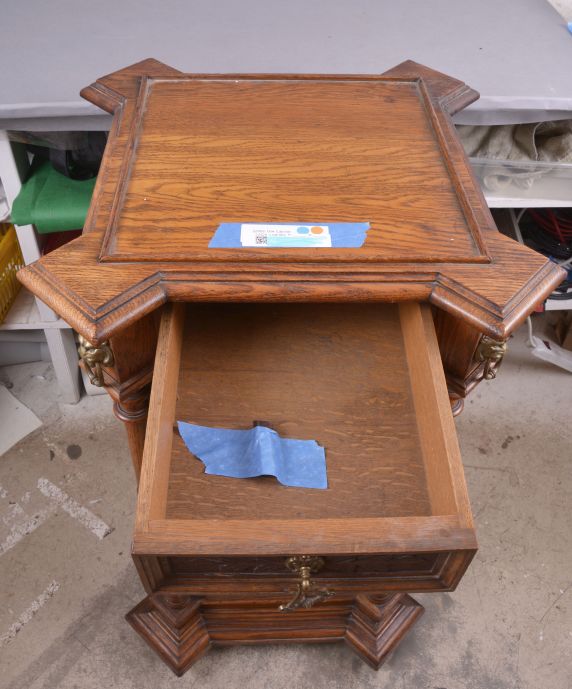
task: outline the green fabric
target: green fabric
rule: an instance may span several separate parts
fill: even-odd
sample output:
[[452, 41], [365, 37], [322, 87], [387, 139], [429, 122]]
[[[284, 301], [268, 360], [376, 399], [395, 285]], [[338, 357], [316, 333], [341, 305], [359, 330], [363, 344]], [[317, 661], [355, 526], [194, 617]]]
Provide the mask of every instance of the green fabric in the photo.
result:
[[33, 224], [38, 232], [44, 234], [61, 231], [82, 229], [85, 221], [96, 179], [82, 180], [73, 180], [56, 171], [48, 161], [33, 164], [30, 176], [23, 186], [12, 207], [11, 218], [13, 223], [19, 225]]

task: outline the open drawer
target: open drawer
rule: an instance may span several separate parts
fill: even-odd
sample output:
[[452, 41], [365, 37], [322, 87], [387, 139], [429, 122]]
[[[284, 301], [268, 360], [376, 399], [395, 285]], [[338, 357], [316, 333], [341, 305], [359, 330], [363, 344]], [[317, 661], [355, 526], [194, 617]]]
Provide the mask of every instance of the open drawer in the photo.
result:
[[[238, 592], [255, 584], [267, 591], [287, 591], [296, 575], [284, 564], [289, 556], [312, 555], [323, 558], [316, 580], [336, 580], [337, 591], [448, 590], [457, 584], [477, 548], [457, 440], [431, 315], [428, 307], [414, 303], [400, 304], [170, 304], [164, 312], [159, 338], [138, 503], [133, 552], [142, 570], [148, 569], [148, 589], [173, 581], [191, 583], [205, 594], [215, 586]], [[329, 488], [325, 490], [285, 487], [272, 477], [237, 479], [204, 474], [204, 464], [188, 452], [176, 429], [177, 420], [225, 428], [250, 428], [254, 420], [263, 420], [285, 437], [315, 439], [325, 447]], [[163, 581], [153, 581], [153, 571], [159, 562]]]

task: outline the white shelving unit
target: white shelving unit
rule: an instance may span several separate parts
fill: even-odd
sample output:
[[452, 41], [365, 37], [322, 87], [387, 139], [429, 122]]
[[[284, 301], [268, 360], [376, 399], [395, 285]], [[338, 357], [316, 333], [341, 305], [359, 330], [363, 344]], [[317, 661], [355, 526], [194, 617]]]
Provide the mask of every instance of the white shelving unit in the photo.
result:
[[483, 190], [489, 208], [555, 208], [572, 207], [572, 184], [569, 185], [567, 190], [560, 190], [554, 185], [554, 181], [548, 178], [536, 181], [534, 186], [529, 190], [511, 190], [511, 194], [505, 190], [497, 192]]
[[[43, 330], [56, 376], [60, 387], [62, 401], [66, 403], [77, 403], [81, 397], [80, 377], [78, 359], [73, 330], [63, 321], [43, 302], [22, 289], [5, 320], [0, 326], [0, 330]], [[29, 165], [27, 157], [16, 155], [5, 131], [0, 131], [0, 178], [10, 207], [20, 190], [22, 179], [26, 173]], [[37, 235], [32, 225], [16, 226], [16, 232], [25, 263], [29, 264], [40, 258], [41, 254]]]
[[469, 159], [490, 208], [555, 208], [572, 207], [572, 163], [529, 161], [519, 161], [499, 160], [473, 157]]
[[[534, 208], [572, 208], [572, 164], [566, 163], [513, 162], [471, 158], [470, 160], [477, 178], [481, 185], [489, 208], [509, 209], [513, 228], [513, 234], [522, 242], [519, 226], [520, 214], [513, 212], [517, 209]], [[510, 176], [511, 169], [524, 173], [529, 168], [531, 175], [542, 171], [541, 175], [534, 179], [529, 189], [508, 183], [496, 192], [485, 188], [485, 179], [487, 175], [495, 176], [502, 172], [504, 167]], [[547, 298], [544, 306], [547, 311], [572, 310], [572, 300], [555, 299]]]
[[22, 287], [19, 292], [9, 312], [4, 320], [0, 325], [0, 331], [29, 330], [64, 329], [69, 329], [68, 323], [60, 319], [49, 321], [44, 320], [41, 315], [35, 298], [26, 288]]

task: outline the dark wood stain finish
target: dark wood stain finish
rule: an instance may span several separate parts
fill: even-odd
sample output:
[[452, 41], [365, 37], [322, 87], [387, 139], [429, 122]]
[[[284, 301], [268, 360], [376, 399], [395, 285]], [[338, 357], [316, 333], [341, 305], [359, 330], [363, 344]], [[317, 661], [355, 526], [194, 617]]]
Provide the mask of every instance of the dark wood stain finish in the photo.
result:
[[127, 615], [128, 622], [146, 641], [155, 640], [153, 648], [167, 665], [180, 677], [214, 645], [221, 646], [247, 643], [251, 645], [263, 643], [322, 643], [345, 641], [352, 650], [374, 669], [378, 669], [423, 613], [423, 607], [407, 594], [397, 593], [368, 596], [361, 594], [352, 599], [347, 599], [325, 604], [319, 611], [313, 608], [297, 611], [295, 615], [285, 615], [277, 610], [277, 600], [258, 598], [212, 602], [183, 593], [167, 591], [149, 595]]

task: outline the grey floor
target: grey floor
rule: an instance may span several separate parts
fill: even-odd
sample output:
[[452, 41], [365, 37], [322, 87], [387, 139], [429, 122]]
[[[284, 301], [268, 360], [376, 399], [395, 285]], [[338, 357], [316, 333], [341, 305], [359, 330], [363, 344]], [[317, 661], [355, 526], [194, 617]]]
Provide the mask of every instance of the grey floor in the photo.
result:
[[[123, 615], [144, 595], [129, 557], [135, 490], [122, 427], [113, 418], [107, 396], [86, 398], [76, 407], [58, 404], [50, 366], [42, 363], [1, 369], [0, 378], [45, 424], [0, 459], [0, 592], [0, 687], [8, 689], [152, 689], [174, 687], [228, 688], [311, 687], [422, 689], [569, 689], [572, 685], [572, 536], [570, 510], [572, 493], [571, 446], [572, 375], [531, 358], [519, 332], [496, 381], [480, 385], [457, 423], [480, 544], [479, 552], [458, 590], [450, 594], [419, 595], [427, 610], [424, 617], [382, 670], [375, 674], [342, 645], [214, 649], [181, 679], [175, 678], [123, 621]], [[114, 530], [104, 537], [106, 525]]]

